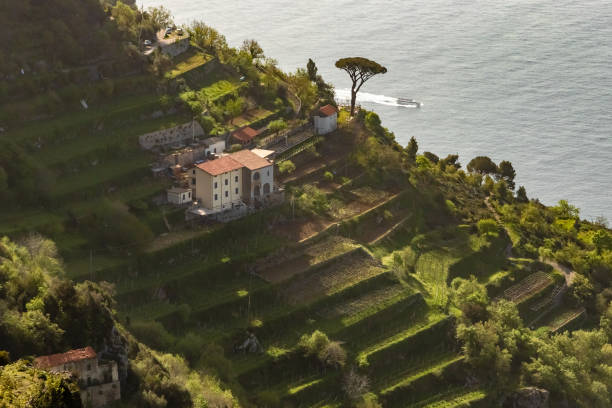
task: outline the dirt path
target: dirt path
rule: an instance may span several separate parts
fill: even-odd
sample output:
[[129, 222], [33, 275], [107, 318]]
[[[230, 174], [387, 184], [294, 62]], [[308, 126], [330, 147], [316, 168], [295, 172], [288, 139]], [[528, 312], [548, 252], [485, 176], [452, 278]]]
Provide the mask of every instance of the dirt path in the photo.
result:
[[[539, 260], [544, 263], [562, 272], [565, 278], [565, 282], [568, 287], [572, 285], [576, 272], [566, 266], [562, 265], [555, 261], [545, 259], [540, 256]], [[493, 215], [495, 219], [502, 227], [508, 236], [510, 237], [509, 231], [505, 225], [502, 221], [500, 216], [490, 202], [489, 197], [485, 198], [485, 203]], [[506, 257], [512, 257], [512, 252], [513, 246], [511, 241], [505, 251]]]

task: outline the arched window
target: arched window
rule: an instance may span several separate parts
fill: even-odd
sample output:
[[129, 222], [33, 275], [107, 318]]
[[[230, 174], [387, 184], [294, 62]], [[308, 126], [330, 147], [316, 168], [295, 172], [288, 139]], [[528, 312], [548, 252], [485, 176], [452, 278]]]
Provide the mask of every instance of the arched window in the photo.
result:
[[253, 175], [253, 180], [258, 180], [260, 179], [260, 175], [259, 172], [255, 172]]

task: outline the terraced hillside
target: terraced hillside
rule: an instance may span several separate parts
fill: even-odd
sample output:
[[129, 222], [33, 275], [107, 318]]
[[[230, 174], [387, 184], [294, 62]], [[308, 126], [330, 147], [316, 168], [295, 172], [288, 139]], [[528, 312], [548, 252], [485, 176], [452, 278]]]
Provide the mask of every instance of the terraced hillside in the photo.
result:
[[[278, 176], [286, 184], [287, 202], [226, 224], [188, 225], [183, 222], [183, 210], [154, 204], [155, 199], [170, 183], [168, 179], [150, 177], [149, 164], [155, 156], [138, 148], [137, 135], [191, 120], [191, 112], [159, 95], [139, 76], [143, 86], [136, 92], [116, 92], [113, 101], [101, 101], [90, 106], [8, 129], [0, 138], [37, 165], [43, 175], [43, 204], [8, 210], [0, 214], [0, 233], [15, 236], [36, 230], [55, 238], [72, 279], [105, 281], [113, 284], [119, 318], [139, 340], [154, 348], [183, 355], [194, 368], [212, 372], [248, 406], [348, 406], [354, 403], [345, 383], [351, 374], [385, 407], [432, 407], [487, 406], [488, 390], [467, 378], [467, 364], [454, 335], [458, 312], [452, 306], [451, 284], [455, 278], [474, 279], [487, 287], [489, 298], [515, 301], [525, 322], [558, 330], [583, 315], [584, 309], [568, 308], [546, 315], [561, 291], [559, 275], [544, 264], [529, 259], [507, 258], [508, 237], [501, 230], [490, 234], [479, 233], [475, 221], [492, 216], [482, 194], [460, 174], [430, 169], [428, 173], [412, 166], [388, 170], [364, 152], [363, 146], [376, 135], [360, 118], [351, 120], [341, 111], [340, 128], [291, 158], [297, 166], [295, 173]], [[249, 85], [207, 53], [192, 52], [178, 58], [166, 78], [192, 87], [179, 96], [185, 104], [230, 99]], [[137, 249], [129, 239], [96, 241], [89, 236], [90, 227], [110, 222], [106, 210], [117, 207], [127, 223], [136, 219], [151, 231]], [[322, 364], [319, 355], [305, 355], [303, 339], [321, 334], [332, 340], [342, 364]], [[269, 120], [283, 111], [255, 107], [229, 121], [229, 128]], [[383, 142], [380, 156], [397, 154], [398, 149]]]

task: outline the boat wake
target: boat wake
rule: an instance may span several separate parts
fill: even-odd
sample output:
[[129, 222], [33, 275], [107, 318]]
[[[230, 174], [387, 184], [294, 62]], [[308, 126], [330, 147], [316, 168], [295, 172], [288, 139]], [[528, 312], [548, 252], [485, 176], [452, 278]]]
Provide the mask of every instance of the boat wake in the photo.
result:
[[[417, 108], [423, 104], [417, 103], [406, 103], [406, 99], [368, 93], [362, 92], [357, 93], [357, 103], [374, 103], [389, 106], [394, 106], [410, 108]], [[350, 89], [336, 89], [335, 94], [337, 102], [350, 104], [351, 94]]]

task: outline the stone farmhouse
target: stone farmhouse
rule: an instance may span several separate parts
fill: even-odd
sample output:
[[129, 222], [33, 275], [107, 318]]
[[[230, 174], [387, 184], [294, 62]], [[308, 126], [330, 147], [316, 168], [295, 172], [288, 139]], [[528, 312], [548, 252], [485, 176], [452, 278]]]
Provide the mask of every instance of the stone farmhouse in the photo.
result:
[[256, 154], [249, 150], [243, 150], [238, 152], [199, 164], [191, 170], [191, 187], [194, 191], [194, 197], [207, 212], [212, 213], [243, 206], [254, 206], [265, 201], [277, 189], [274, 185], [274, 175], [273, 162]]
[[102, 407], [115, 401], [120, 399], [120, 386], [117, 363], [114, 361], [107, 361], [99, 360], [97, 355], [91, 346], [86, 348], [71, 350], [67, 352], [63, 353], [37, 357], [34, 361], [34, 365], [39, 368], [54, 372], [69, 372], [76, 376], [80, 389], [80, 395], [83, 406], [95, 408]]

